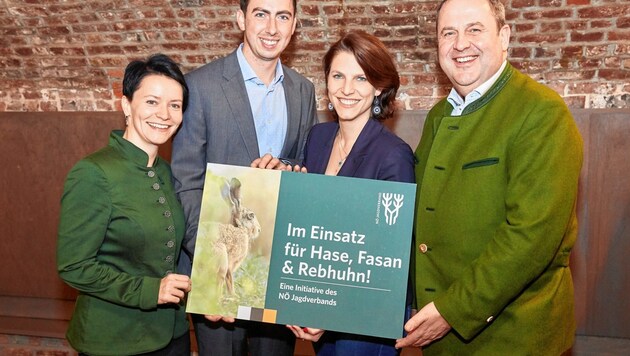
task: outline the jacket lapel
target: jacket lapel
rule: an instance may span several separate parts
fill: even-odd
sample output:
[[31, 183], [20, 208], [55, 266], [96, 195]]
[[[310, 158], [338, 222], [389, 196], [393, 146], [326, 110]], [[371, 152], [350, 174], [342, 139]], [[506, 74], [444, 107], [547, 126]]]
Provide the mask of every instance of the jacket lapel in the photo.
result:
[[248, 97], [242, 74], [237, 59], [236, 52], [234, 52], [226, 59], [223, 76], [224, 80], [221, 84], [223, 90], [228, 104], [232, 113], [232, 117], [240, 132], [248, 154], [252, 160], [260, 156], [254, 122]]
[[326, 141], [322, 143], [322, 146], [317, 149], [318, 154], [313, 155], [320, 160], [315, 162], [315, 167], [309, 171], [317, 172], [321, 172], [321, 174], [325, 174], [330, 156], [332, 155], [333, 145], [339, 129], [338, 123], [335, 123], [334, 128], [331, 135], [327, 135]]
[[368, 153], [368, 148], [372, 140], [376, 139], [384, 127], [374, 119], [369, 119], [359, 135], [347, 158], [338, 175], [343, 176], [355, 176], [356, 172], [367, 157]]
[[284, 72], [283, 86], [287, 108], [287, 130], [281, 154], [281, 157], [286, 157], [290, 156], [292, 147], [292, 142], [290, 142], [290, 138], [299, 137], [299, 130], [300, 120], [294, 119], [300, 117], [302, 95], [299, 91], [300, 89], [288, 74], [286, 70]]

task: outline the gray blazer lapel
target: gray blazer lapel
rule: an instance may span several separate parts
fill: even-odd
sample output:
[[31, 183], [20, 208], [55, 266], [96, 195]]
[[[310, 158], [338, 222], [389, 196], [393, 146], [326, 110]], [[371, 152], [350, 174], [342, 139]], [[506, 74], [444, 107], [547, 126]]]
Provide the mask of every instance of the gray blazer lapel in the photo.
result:
[[232, 118], [240, 130], [247, 152], [252, 160], [256, 158], [260, 157], [254, 121], [242, 74], [237, 59], [236, 52], [233, 52], [226, 60], [223, 76], [225, 80], [220, 84], [223, 90], [229, 106], [232, 112]]
[[300, 137], [299, 133], [301, 120], [294, 119], [301, 117], [301, 104], [302, 96], [299, 85], [292, 79], [290, 75], [287, 75], [287, 71], [285, 70], [285, 74], [283, 84], [287, 106], [287, 130], [282, 150], [281, 157], [288, 157], [291, 152], [295, 138]]

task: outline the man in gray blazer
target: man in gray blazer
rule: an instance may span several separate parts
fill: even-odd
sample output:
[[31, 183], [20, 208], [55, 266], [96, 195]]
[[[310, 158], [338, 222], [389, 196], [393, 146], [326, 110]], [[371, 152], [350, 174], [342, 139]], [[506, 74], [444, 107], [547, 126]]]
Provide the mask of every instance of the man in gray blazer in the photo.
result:
[[[181, 254], [179, 266], [182, 272], [190, 273], [190, 264], [194, 251], [207, 162], [247, 166], [254, 160], [266, 154], [291, 160], [301, 160], [308, 131], [316, 121], [315, 89], [312, 83], [296, 72], [280, 63], [280, 55], [287, 46], [296, 27], [296, 0], [241, 0], [236, 17], [239, 28], [244, 32], [244, 41], [234, 52], [188, 73], [186, 79], [190, 91], [188, 107], [180, 130], [173, 141], [172, 166], [176, 191], [185, 211], [187, 222], [187, 229], [183, 245], [186, 254]], [[293, 355], [295, 339], [292, 333], [283, 325], [238, 321], [233, 324], [208, 321], [198, 314], [193, 316], [200, 355], [288, 355]]]

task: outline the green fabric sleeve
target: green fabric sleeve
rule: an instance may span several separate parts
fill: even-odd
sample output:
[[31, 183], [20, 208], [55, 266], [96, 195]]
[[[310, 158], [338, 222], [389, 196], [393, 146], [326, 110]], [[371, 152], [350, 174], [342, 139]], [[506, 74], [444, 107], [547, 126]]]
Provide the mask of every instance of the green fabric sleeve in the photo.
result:
[[67, 283], [79, 291], [124, 306], [146, 309], [156, 308], [160, 279], [131, 275], [99, 261], [99, 251], [104, 244], [112, 243], [106, 238], [112, 208], [109, 193], [110, 188], [105, 175], [97, 164], [85, 159], [76, 164], [67, 176], [61, 203], [61, 211], [58, 234], [57, 255], [57, 266], [60, 277]]

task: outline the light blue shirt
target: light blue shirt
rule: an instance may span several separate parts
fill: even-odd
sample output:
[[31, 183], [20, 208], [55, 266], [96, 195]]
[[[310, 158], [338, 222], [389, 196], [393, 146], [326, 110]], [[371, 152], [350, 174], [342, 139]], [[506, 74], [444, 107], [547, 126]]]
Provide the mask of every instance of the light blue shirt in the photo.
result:
[[471, 92], [464, 98], [461, 97], [454, 88], [452, 88], [447, 98], [448, 102], [453, 106], [453, 111], [451, 112], [451, 116], [460, 116], [466, 107], [478, 99], [489, 90], [492, 85], [496, 82], [506, 65], [508, 61], [504, 61], [500, 68], [494, 75], [481, 85]]
[[254, 121], [260, 156], [269, 153], [274, 157], [279, 157], [283, 148], [287, 129], [287, 107], [283, 82], [284, 76], [282, 66], [280, 60], [278, 60], [275, 72], [275, 77], [268, 87], [260, 80], [245, 58], [243, 52], [243, 44], [241, 44], [237, 51], [237, 58], [243, 76], [248, 97]]

